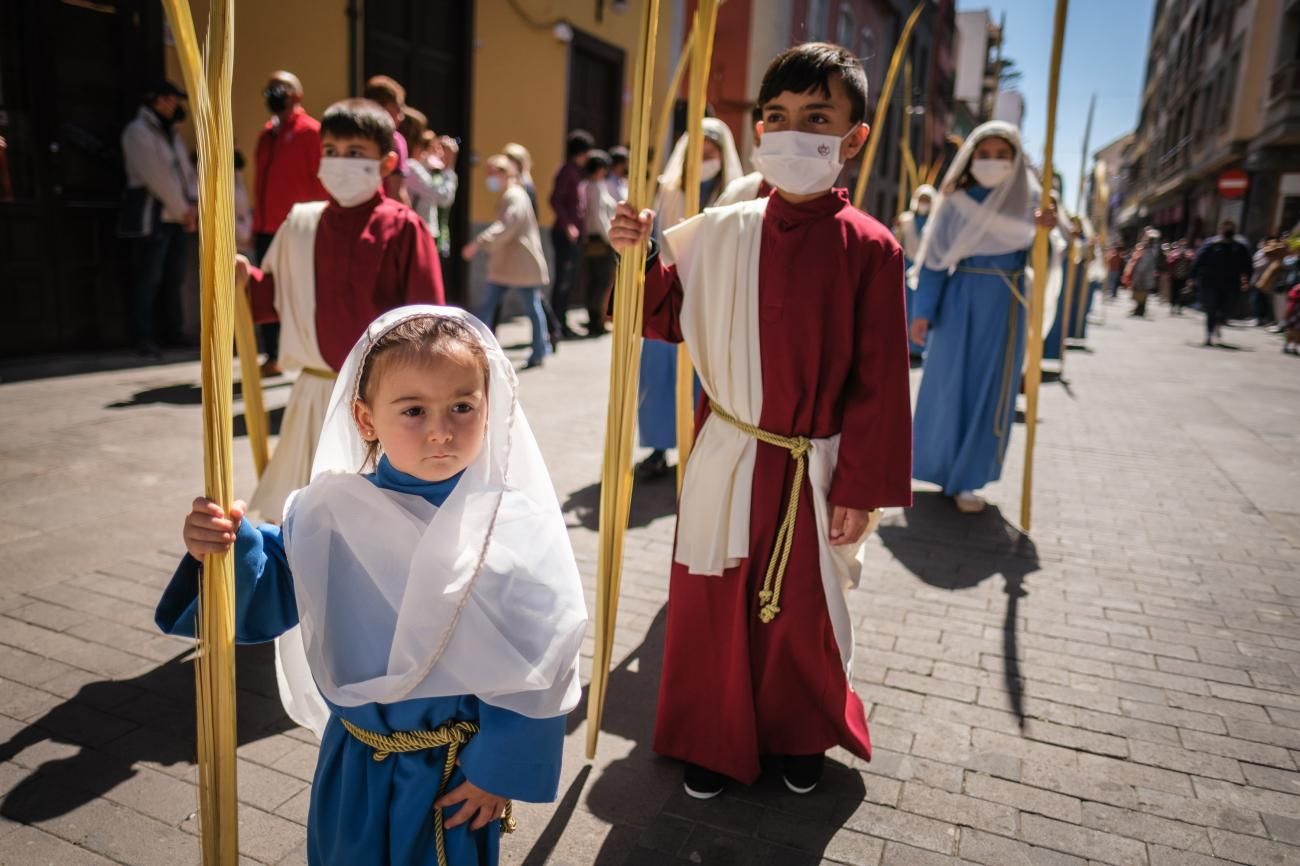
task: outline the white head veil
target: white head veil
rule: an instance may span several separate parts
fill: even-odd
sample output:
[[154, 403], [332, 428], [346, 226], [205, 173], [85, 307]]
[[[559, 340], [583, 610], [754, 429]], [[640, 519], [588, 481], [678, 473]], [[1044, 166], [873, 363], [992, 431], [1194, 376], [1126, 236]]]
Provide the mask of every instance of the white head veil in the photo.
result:
[[[313, 465], [311, 483], [288, 502], [283, 537], [296, 588], [300, 626], [279, 640], [281, 694], [290, 717], [321, 732], [329, 715], [320, 695], [339, 706], [472, 694], [489, 704], [537, 718], [559, 716], [575, 706], [580, 696], [577, 661], [587, 619], [582, 586], [557, 498], [535, 440], [516, 397], [516, 374], [490, 330], [467, 312], [449, 307], [408, 306], [386, 313], [370, 325], [339, 372]], [[482, 450], [440, 508], [415, 495], [379, 488], [358, 473], [367, 451], [351, 414], [361, 370], [375, 342], [401, 322], [429, 316], [453, 318], [466, 324], [481, 342], [489, 363], [488, 427]]]
[[[915, 267], [952, 272], [962, 260], [975, 255], [997, 255], [1029, 249], [1033, 245], [1036, 231], [1034, 213], [1041, 194], [1041, 186], [1031, 171], [1017, 126], [1001, 121], [991, 121], [978, 126], [965, 140], [945, 175], [939, 196], [932, 206]], [[1014, 151], [1012, 173], [1006, 180], [991, 190], [982, 203], [978, 202], [958, 185], [973, 159], [977, 144], [991, 137], [1003, 138], [1012, 144]], [[1051, 233], [1051, 260], [1043, 320], [1050, 323], [1054, 317], [1061, 284], [1060, 259], [1065, 247], [1065, 241], [1058, 228]], [[1026, 297], [1032, 297], [1032, 269], [1026, 267]]]
[[[660, 245], [661, 255], [667, 263], [672, 263], [672, 254], [663, 242], [662, 231], [677, 225], [685, 216], [685, 200], [683, 189], [685, 163], [688, 137], [683, 134], [677, 141], [660, 177], [660, 187], [656, 205], [657, 219], [656, 235]], [[722, 167], [717, 188], [720, 194], [732, 183], [744, 175], [743, 167], [731, 132], [726, 123], [717, 118], [707, 117], [703, 119], [705, 137], [713, 141], [721, 151]], [[709, 206], [708, 202], [701, 202], [702, 207]]]
[[931, 184], [921, 184], [916, 189], [911, 197], [909, 210], [914, 214], [923, 196], [931, 198], [931, 207], [933, 207], [938, 197], [938, 191]]

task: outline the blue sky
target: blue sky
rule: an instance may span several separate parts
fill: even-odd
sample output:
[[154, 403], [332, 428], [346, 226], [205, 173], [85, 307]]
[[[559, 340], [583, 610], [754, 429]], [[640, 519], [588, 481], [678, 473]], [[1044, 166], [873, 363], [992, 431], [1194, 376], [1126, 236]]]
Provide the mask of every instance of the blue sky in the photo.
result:
[[[1074, 208], [1089, 100], [1095, 92], [1097, 104], [1089, 148], [1091, 152], [1137, 126], [1147, 49], [1155, 0], [1073, 0], [1069, 5], [1060, 77], [1054, 162], [1056, 170], [1064, 175], [1067, 204]], [[1026, 97], [1026, 113], [1022, 131], [1026, 149], [1036, 163], [1041, 161], [1045, 139], [1047, 84], [1055, 3], [1050, 0], [957, 0], [958, 11], [989, 9], [995, 24], [1004, 11], [1007, 17], [1004, 56], [1013, 59], [1024, 74], [1017, 87]]]

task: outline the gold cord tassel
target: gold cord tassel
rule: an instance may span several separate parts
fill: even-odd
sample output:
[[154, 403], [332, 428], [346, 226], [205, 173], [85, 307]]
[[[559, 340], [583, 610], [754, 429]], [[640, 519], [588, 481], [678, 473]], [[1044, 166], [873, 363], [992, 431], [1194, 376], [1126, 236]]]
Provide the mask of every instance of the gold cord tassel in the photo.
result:
[[[231, 408], [234, 275], [233, 136], [230, 99], [233, 63], [234, 0], [212, 0], [208, 19], [205, 69], [202, 63], [190, 9], [182, 0], [163, 0], [194, 112], [198, 148], [201, 317], [201, 359], [203, 406], [205, 495], [227, 510], [233, 502]], [[196, 681], [199, 802], [202, 861], [206, 866], [234, 866], [238, 863], [233, 558], [230, 552], [205, 556], [200, 592], [197, 637]]]
[[[600, 502], [593, 670], [588, 695], [587, 757], [594, 758], [604, 706], [616, 624], [625, 534], [629, 516], [632, 485], [632, 437], [635, 427], [642, 332], [646, 247], [644, 243], [621, 253], [616, 280], [613, 339], [610, 370], [610, 390]], [[648, 152], [660, 0], [645, 0], [641, 7], [640, 40], [634, 68], [630, 138], [628, 203], [638, 211], [649, 206], [650, 178]]]

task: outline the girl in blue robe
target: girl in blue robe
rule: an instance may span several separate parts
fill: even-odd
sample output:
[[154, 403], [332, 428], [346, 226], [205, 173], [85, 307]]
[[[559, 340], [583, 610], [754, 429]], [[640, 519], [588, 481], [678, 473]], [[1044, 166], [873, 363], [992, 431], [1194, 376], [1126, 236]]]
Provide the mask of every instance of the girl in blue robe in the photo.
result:
[[[1070, 322], [1068, 339], [1075, 340], [1083, 339], [1086, 335], [1087, 316], [1090, 312], [1094, 286], [1088, 282], [1089, 263], [1082, 258], [1076, 266], [1071, 303], [1069, 312]], [[1055, 318], [1044, 342], [1044, 360], [1060, 360], [1062, 356], [1062, 330], [1066, 313], [1064, 301], [1057, 305]], [[1090, 243], [1090, 239], [1079, 218], [1075, 217], [1074, 241], [1076, 245]]]
[[[638, 404], [638, 429], [641, 446], [652, 448], [652, 452], [638, 467], [638, 475], [645, 479], [664, 477], [668, 472], [667, 451], [676, 447], [676, 386], [678, 350], [676, 345], [652, 339], [644, 339], [640, 362]], [[699, 202], [701, 209], [713, 205], [730, 183], [743, 176], [743, 169], [729, 127], [717, 118], [706, 117], [704, 121]], [[662, 256], [668, 249], [662, 243], [662, 230], [674, 226], [685, 217], [684, 181], [687, 135], [679, 138], [661, 176], [656, 212], [659, 221], [656, 229]], [[701, 390], [697, 377], [693, 385], [696, 403]]]
[[1019, 391], [1025, 346], [1029, 287], [1025, 272], [1037, 222], [1054, 227], [1055, 213], [1038, 214], [1034, 209], [1038, 189], [1025, 161], [1017, 128], [1008, 124], [994, 121], [974, 130], [949, 170], [919, 257], [912, 336], [915, 343], [929, 339], [914, 421], [914, 478], [940, 485], [963, 512], [975, 513], [986, 505], [975, 491], [1000, 477]]
[[[565, 714], [531, 716], [494, 704], [473, 694], [434, 694], [402, 700], [339, 704], [321, 689], [330, 716], [324, 727], [312, 789], [308, 825], [308, 862], [314, 866], [389, 864], [393, 866], [484, 866], [497, 863], [504, 816], [475, 809], [482, 797], [545, 803], [556, 797], [565, 729]], [[162, 595], [155, 622], [167, 634], [194, 637], [202, 564], [193, 554], [209, 552], [233, 539], [237, 643], [248, 644], [274, 640], [300, 625], [300, 611], [316, 612], [299, 594], [317, 590], [295, 578], [291, 564], [294, 548], [286, 539], [295, 531], [295, 500], [287, 518], [287, 528], [243, 520], [243, 503], [237, 503], [228, 520], [220, 519], [220, 508], [202, 499], [187, 525], [186, 540], [190, 550]], [[393, 464], [404, 452], [394, 440], [380, 437], [376, 470], [360, 477], [373, 488], [442, 509], [479, 466], [468, 444], [453, 455], [471, 466], [438, 481], [437, 477], [458, 466], [453, 457], [443, 470], [411, 475]], [[383, 758], [355, 732], [390, 736], [398, 732], [428, 732], [459, 722], [474, 723], [478, 730], [453, 756], [451, 776], [443, 782], [449, 747], [390, 753]], [[443, 308], [404, 308], [382, 317], [361, 340], [374, 342], [404, 323], [400, 314], [423, 310], [423, 319], [453, 317]], [[576, 648], [583, 631], [570, 616], [567, 636], [562, 626], [545, 625], [528, 639], [568, 641], [574, 645], [572, 668], [576, 674]], [[334, 403], [345, 402], [367, 361], [363, 350], [361, 363], [345, 365]], [[404, 404], [403, 419], [439, 415], [436, 387], [427, 402]], [[443, 426], [427, 440], [440, 450], [456, 451]], [[512, 384], [495, 375], [488, 390], [513, 391]], [[357, 644], [354, 635], [334, 650], [345, 658]], [[488, 347], [495, 369], [504, 358], [494, 340]], [[464, 388], [448, 393], [452, 401], [472, 402]], [[384, 359], [379, 385], [399, 363]], [[466, 326], [463, 331], [487, 343], [486, 331]], [[568, 578], [581, 598], [576, 564]], [[477, 672], [468, 669], [457, 675], [472, 685]], [[467, 520], [453, 528], [473, 535], [473, 523]], [[373, 634], [374, 640], [399, 642], [399, 637]], [[438, 835], [442, 835], [445, 859], [439, 859]], [[401, 387], [404, 394], [412, 390], [409, 377]], [[383, 437], [386, 430], [376, 420], [374, 429]], [[431, 370], [420, 374], [426, 382], [434, 378]], [[312, 675], [321, 686], [318, 668], [313, 664]], [[357, 387], [358, 400], [370, 390]], [[341, 569], [331, 577], [348, 580]], [[512, 435], [521, 436], [518, 419]], [[557, 607], [555, 621], [566, 619]], [[413, 427], [411, 419], [395, 423]], [[204, 537], [217, 543], [204, 547]]]

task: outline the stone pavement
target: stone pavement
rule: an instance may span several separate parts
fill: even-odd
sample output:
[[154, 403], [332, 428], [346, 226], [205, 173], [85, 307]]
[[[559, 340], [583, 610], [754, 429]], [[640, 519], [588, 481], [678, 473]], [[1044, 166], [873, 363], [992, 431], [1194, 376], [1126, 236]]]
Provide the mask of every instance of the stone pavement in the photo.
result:
[[[518, 808], [521, 832], [503, 842], [505, 864], [757, 864], [1132, 864], [1300, 863], [1300, 367], [1267, 334], [1233, 329], [1237, 350], [1200, 348], [1200, 317], [1131, 321], [1110, 305], [1086, 352], [1070, 353], [1066, 380], [1043, 390], [1033, 540], [1016, 532], [1023, 429], [1016, 427], [1004, 482], [987, 490], [994, 507], [979, 517], [961, 517], [938, 494], [919, 489], [914, 509], [890, 515], [868, 546], [865, 579], [850, 601], [857, 618], [856, 687], [868, 705], [877, 754], [870, 765], [837, 751], [818, 794], [796, 799], [772, 777], [704, 804], [683, 797], [678, 767], [650, 752], [672, 530], [672, 484], [647, 486], [636, 493], [607, 722], [597, 762], [585, 761], [583, 713], [573, 716], [558, 803]], [[152, 628], [152, 607], [179, 554], [181, 517], [200, 485], [197, 369], [192, 361], [0, 384], [0, 860], [0, 864], [195, 864], [192, 672], [186, 642], [160, 636]], [[269, 647], [239, 650], [241, 843], [245, 863], [302, 864], [314, 738], [289, 724], [278, 706]], [[544, 370], [523, 374], [523, 398], [550, 464], [590, 587], [609, 342], [568, 344]], [[246, 494], [253, 481], [246, 441], [236, 446], [238, 484]], [[282, 406], [288, 388], [279, 381], [269, 391], [272, 406]], [[511, 324], [506, 340], [523, 343], [523, 330]]]

